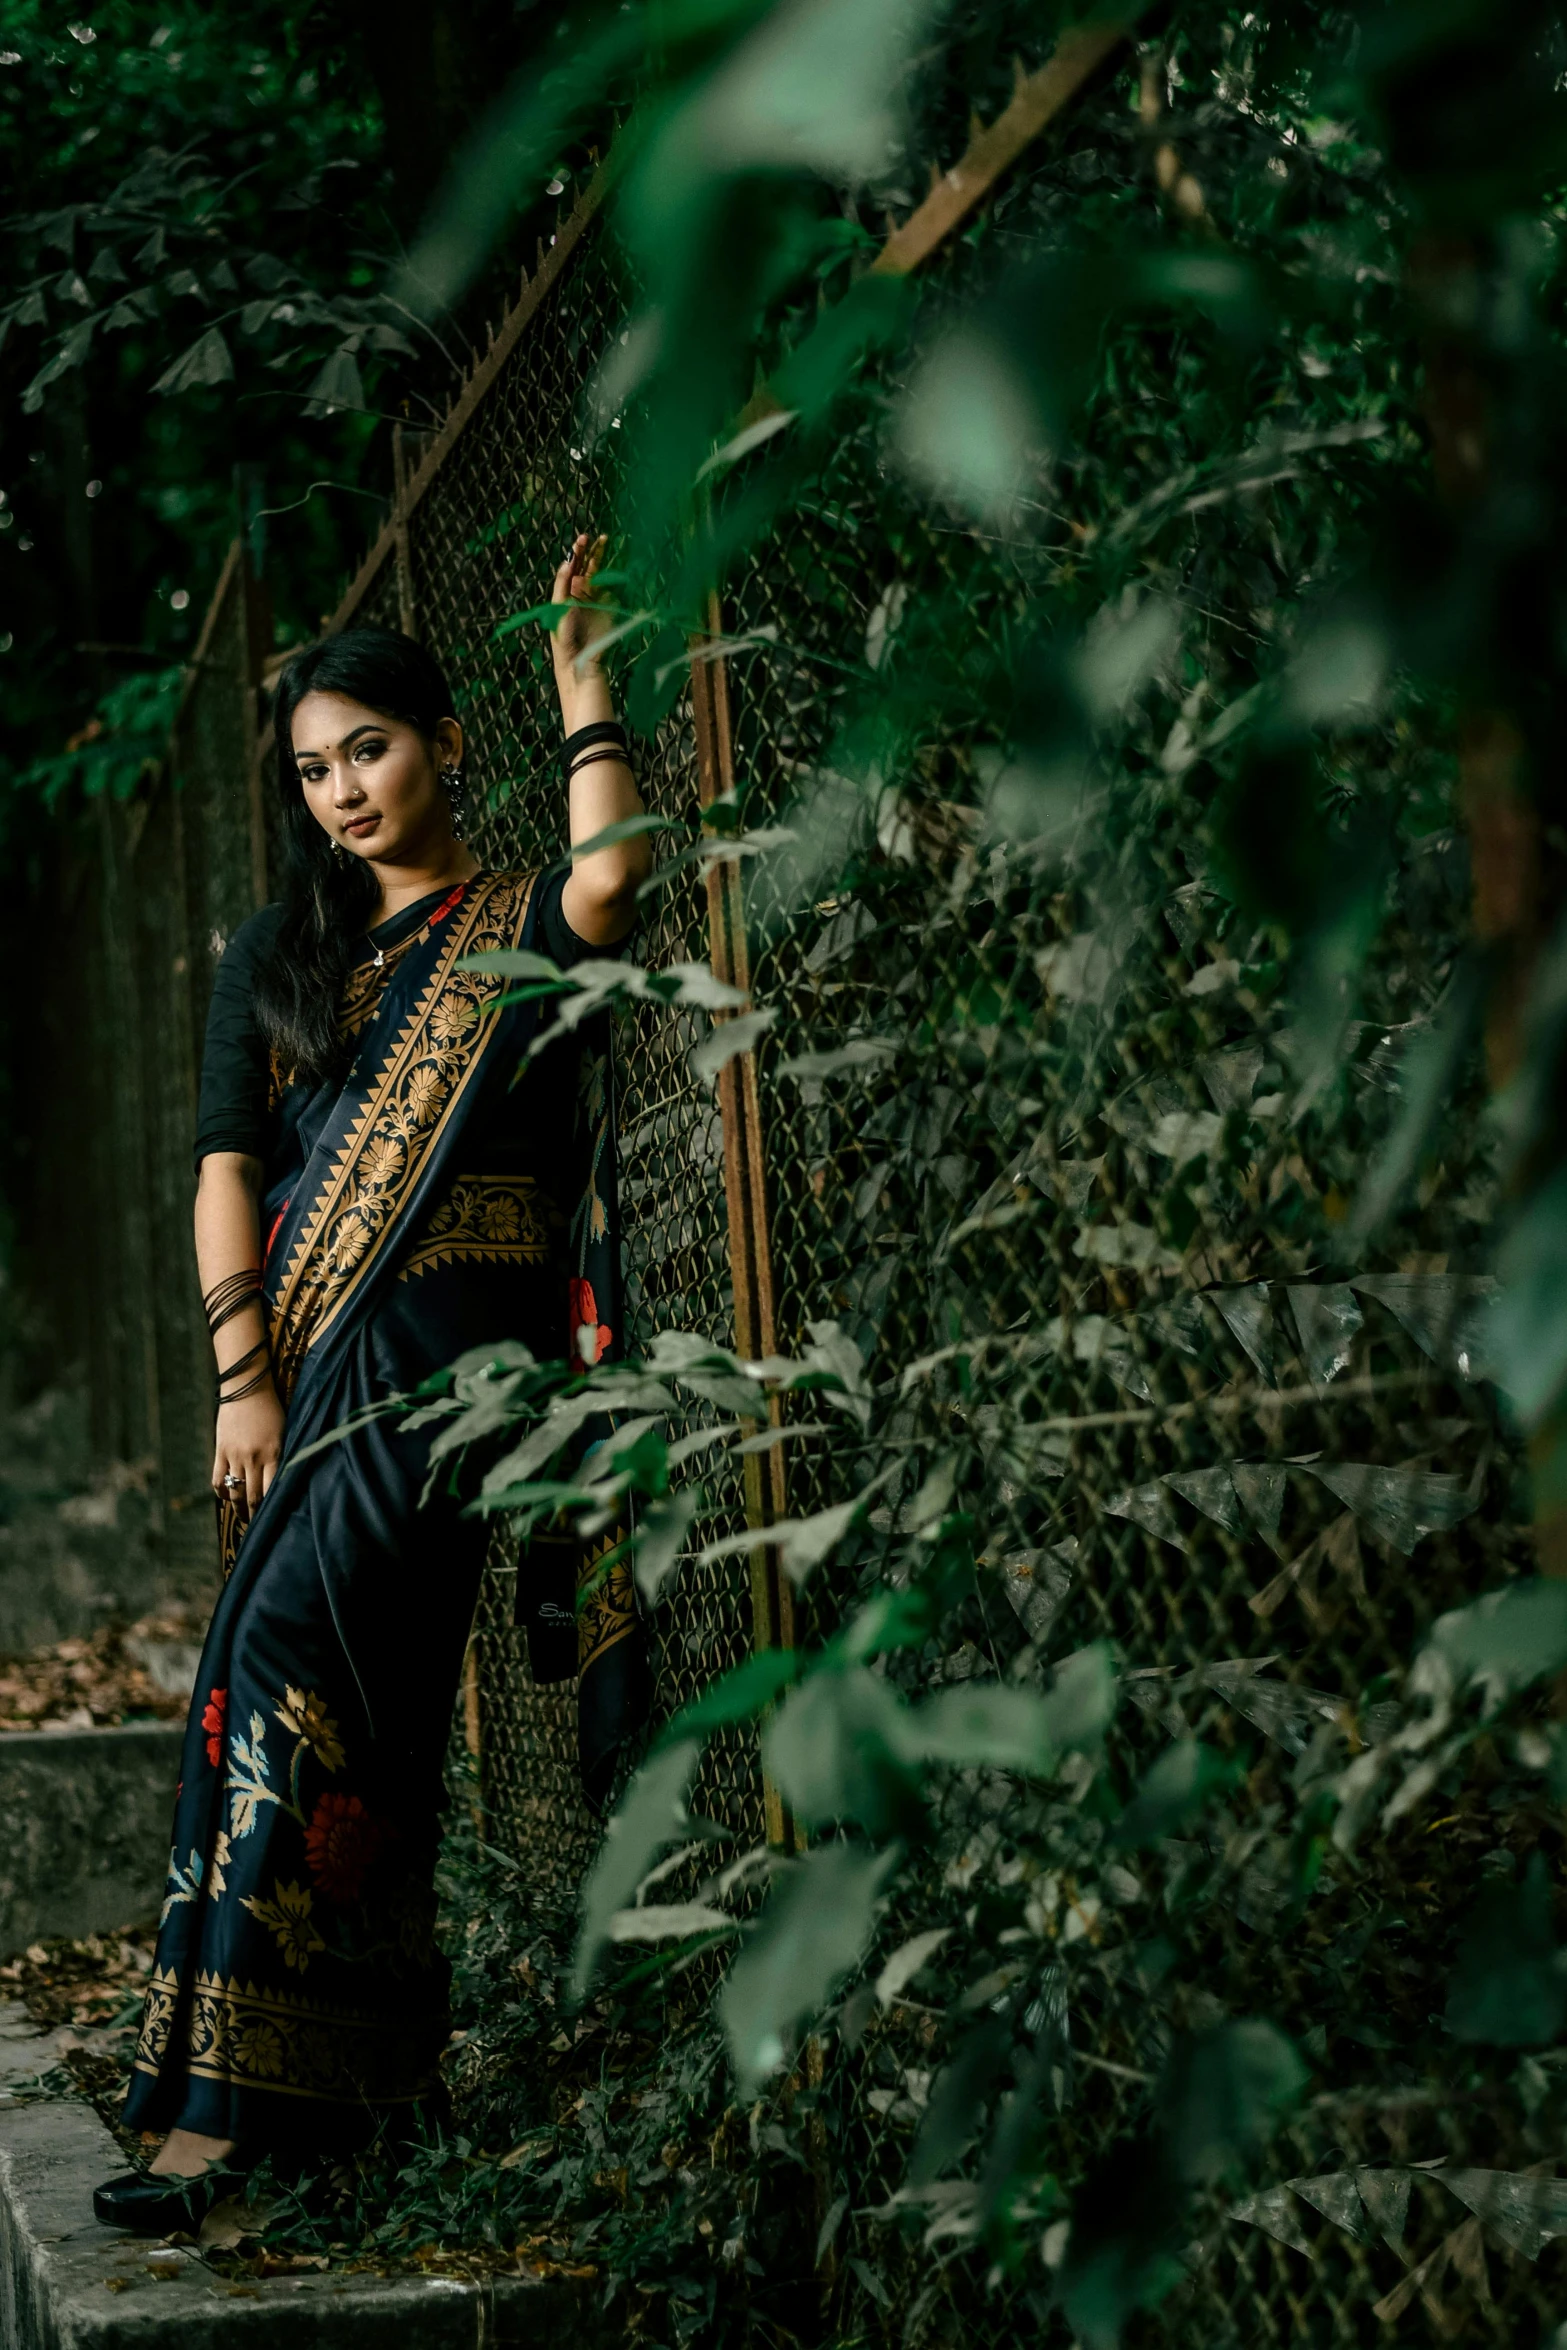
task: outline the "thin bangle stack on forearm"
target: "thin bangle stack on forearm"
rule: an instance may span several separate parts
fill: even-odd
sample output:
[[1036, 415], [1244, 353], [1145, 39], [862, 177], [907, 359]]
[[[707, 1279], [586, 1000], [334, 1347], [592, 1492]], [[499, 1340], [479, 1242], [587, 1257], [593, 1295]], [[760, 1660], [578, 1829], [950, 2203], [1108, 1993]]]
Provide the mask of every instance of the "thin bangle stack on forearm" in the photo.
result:
[[579, 772], [591, 764], [611, 761], [631, 767], [629, 739], [625, 729], [617, 720], [595, 722], [579, 728], [567, 737], [562, 750], [562, 757], [569, 781]]
[[[269, 1342], [264, 1335], [255, 1347], [217, 1373], [214, 1390], [216, 1403], [220, 1406], [243, 1399], [265, 1387], [272, 1378]], [[248, 1268], [226, 1278], [206, 1294], [203, 1301], [210, 1333], [215, 1338], [221, 1327], [253, 1303], [259, 1304], [263, 1295], [261, 1271], [257, 1268]], [[249, 1372], [254, 1374], [237, 1388], [225, 1391], [224, 1382]]]
[[[264, 1339], [244, 1356], [221, 1371], [215, 1384], [215, 1399], [220, 1406], [242, 1400], [271, 1383], [272, 1371], [268, 1341]], [[237, 1388], [225, 1390], [222, 1382], [248, 1370], [259, 1362], [261, 1366], [249, 1380]]]

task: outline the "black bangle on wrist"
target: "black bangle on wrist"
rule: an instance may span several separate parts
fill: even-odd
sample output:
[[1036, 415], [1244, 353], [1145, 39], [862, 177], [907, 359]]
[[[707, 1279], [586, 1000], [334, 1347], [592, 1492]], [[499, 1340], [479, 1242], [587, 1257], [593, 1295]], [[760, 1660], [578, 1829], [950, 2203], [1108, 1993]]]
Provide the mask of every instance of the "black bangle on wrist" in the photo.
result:
[[[240, 1399], [256, 1391], [270, 1379], [272, 1372], [269, 1344], [265, 1338], [243, 1356], [219, 1371], [215, 1383], [215, 1399], [218, 1406]], [[223, 1382], [252, 1370], [259, 1360], [262, 1369], [241, 1387], [225, 1392]]]
[[596, 749], [592, 748], [574, 760], [568, 771], [568, 783], [577, 773], [594, 764], [610, 762], [620, 764], [631, 770], [628, 754], [616, 746], [607, 744]]
[[210, 1333], [214, 1336], [221, 1327], [263, 1294], [261, 1271], [251, 1267], [228, 1277], [205, 1294], [203, 1301]]
[[562, 747], [562, 759], [569, 772], [577, 755], [592, 745], [611, 743], [616, 744], [629, 763], [629, 739], [623, 725], [618, 721], [610, 720], [590, 723], [568, 735]]

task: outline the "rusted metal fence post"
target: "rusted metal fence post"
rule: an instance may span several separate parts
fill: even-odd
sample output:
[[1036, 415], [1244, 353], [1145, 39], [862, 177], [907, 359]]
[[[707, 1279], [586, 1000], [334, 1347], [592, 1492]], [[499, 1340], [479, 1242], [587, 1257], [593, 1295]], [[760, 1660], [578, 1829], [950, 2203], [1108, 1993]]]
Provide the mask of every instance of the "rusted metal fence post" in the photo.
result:
[[[766, 1189], [766, 1164], [755, 1053], [747, 1051], [730, 1057], [718, 1074], [734, 1309], [735, 1348], [754, 1361], [778, 1352]], [[698, 762], [700, 806], [706, 809], [733, 790], [733, 745], [727, 669], [722, 653], [721, 613], [716, 593], [709, 600], [707, 633], [691, 640], [691, 692]], [[725, 855], [708, 864], [707, 885], [711, 964], [716, 978], [748, 994], [750, 971], [739, 858]], [[765, 1545], [750, 1554], [755, 1648], [793, 1648], [796, 1643], [793, 1596], [775, 1545]], [[743, 1460], [747, 1525], [759, 1529], [775, 1524], [787, 1514], [781, 1445], [775, 1444]], [[763, 1780], [768, 1841], [791, 1847], [799, 1838], [779, 1791]]]
[[[984, 198], [1019, 156], [1120, 47], [1140, 11], [1134, 6], [1092, 24], [1067, 29], [1043, 67], [1019, 80], [1011, 103], [989, 128], [977, 128], [960, 162], [935, 180], [926, 199], [889, 238], [871, 268], [877, 274], [901, 276], [919, 269]], [[748, 1050], [726, 1061], [718, 1077], [737, 1350], [753, 1360], [777, 1351], [766, 1189], [766, 1163], [755, 1055]], [[706, 809], [733, 789], [733, 742], [720, 601], [715, 591], [709, 598], [706, 630], [691, 639], [691, 684], [701, 806]], [[739, 858], [718, 856], [707, 867], [711, 965], [716, 977], [748, 994], [751, 981]], [[755, 1647], [793, 1647], [796, 1643], [793, 1595], [775, 1546], [760, 1546], [751, 1555]], [[748, 1526], [765, 1529], [787, 1515], [781, 1444], [745, 1458], [745, 1501]], [[795, 1849], [804, 1842], [779, 1793], [763, 1776], [768, 1841]], [[777, 408], [776, 398], [763, 386], [741, 414], [742, 426]]]
[[[1487, 1078], [1494, 1096], [1511, 1084], [1523, 1061], [1529, 998], [1548, 928], [1560, 911], [1563, 879], [1560, 859], [1550, 851], [1540, 803], [1541, 777], [1530, 777], [1524, 733], [1509, 711], [1484, 704], [1463, 709], [1458, 726], [1459, 802], [1470, 851], [1474, 937], [1492, 960], [1484, 1035]], [[1491, 494], [1495, 397], [1479, 327], [1490, 257], [1478, 235], [1458, 234], [1423, 239], [1410, 260], [1410, 286], [1425, 315], [1426, 373], [1424, 405], [1437, 493], [1455, 521], [1461, 522]], [[1534, 1484], [1534, 1541], [1542, 1573], [1567, 1578], [1567, 1498], [1560, 1464], [1567, 1451], [1567, 1411], [1558, 1403], [1529, 1439]]]
[[251, 886], [257, 910], [269, 900], [270, 886], [265, 764], [267, 740], [263, 727], [263, 673], [272, 649], [273, 621], [271, 598], [261, 565], [259, 548], [249, 536], [241, 542], [240, 586], [243, 599], [244, 669], [242, 687], [247, 728], [253, 743], [247, 782], [247, 809], [250, 839]]
[[399, 611], [399, 628], [410, 637], [417, 635], [410, 540], [407, 516], [407, 492], [410, 474], [404, 428], [401, 423], [393, 425], [392, 448], [394, 495], [392, 522]]

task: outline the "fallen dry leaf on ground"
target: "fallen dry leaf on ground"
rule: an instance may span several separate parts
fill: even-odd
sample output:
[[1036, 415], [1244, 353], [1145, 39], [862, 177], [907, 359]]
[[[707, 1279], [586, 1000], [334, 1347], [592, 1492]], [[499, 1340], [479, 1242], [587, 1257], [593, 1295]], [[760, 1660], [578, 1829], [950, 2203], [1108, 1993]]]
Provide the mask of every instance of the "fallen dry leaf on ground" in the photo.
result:
[[253, 2204], [232, 2196], [216, 2204], [203, 2219], [196, 2241], [204, 2253], [232, 2250], [244, 2241], [258, 2239], [274, 2206], [271, 2200]]
[[127, 1626], [108, 1625], [89, 1636], [76, 1636], [23, 1656], [0, 1659], [0, 1731], [110, 1727], [134, 1718], [181, 1719], [187, 1709], [205, 1623], [194, 1612], [168, 1609]]

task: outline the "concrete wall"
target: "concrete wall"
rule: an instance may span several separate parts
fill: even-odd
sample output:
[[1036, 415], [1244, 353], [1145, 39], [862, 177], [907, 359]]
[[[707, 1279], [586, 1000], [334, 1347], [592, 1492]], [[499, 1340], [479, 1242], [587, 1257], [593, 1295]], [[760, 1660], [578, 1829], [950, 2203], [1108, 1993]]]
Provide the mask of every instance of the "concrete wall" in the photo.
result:
[[50, 1389], [25, 1406], [0, 1415], [0, 1656], [19, 1656], [69, 1637], [93, 1633], [107, 1620], [133, 1621], [172, 1600], [211, 1604], [218, 1586], [215, 1539], [209, 1570], [175, 1572], [155, 1521], [150, 1464], [91, 1462], [85, 1398], [76, 1388]]
[[83, 1731], [0, 1733], [0, 1960], [10, 1958], [36, 1941], [114, 1931], [155, 1917], [162, 1901], [183, 1729], [179, 1724], [149, 1723]]

